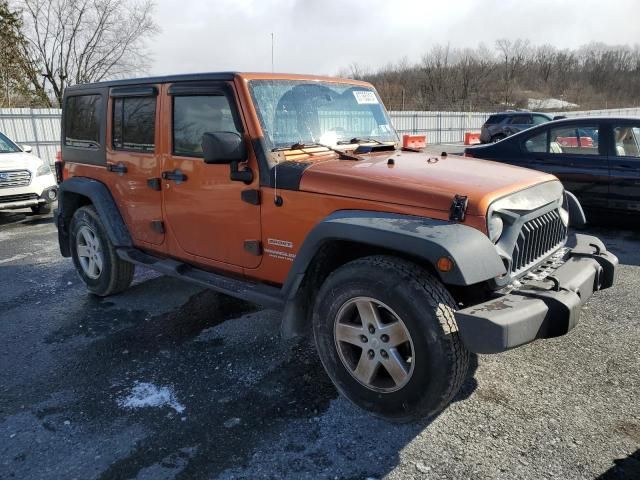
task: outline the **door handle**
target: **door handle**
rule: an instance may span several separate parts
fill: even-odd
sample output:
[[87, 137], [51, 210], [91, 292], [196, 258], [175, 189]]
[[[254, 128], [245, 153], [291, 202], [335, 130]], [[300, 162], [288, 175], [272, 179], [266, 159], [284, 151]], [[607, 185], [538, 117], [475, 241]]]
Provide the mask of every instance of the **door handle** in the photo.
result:
[[187, 180], [187, 176], [178, 169], [173, 170], [175, 171], [166, 171], [162, 172], [162, 177], [164, 180], [168, 180], [173, 181], [177, 184], [179, 184]]
[[127, 171], [127, 167], [122, 163], [116, 164], [118, 165], [109, 163], [106, 167], [109, 172], [117, 173], [121, 175], [128, 172]]

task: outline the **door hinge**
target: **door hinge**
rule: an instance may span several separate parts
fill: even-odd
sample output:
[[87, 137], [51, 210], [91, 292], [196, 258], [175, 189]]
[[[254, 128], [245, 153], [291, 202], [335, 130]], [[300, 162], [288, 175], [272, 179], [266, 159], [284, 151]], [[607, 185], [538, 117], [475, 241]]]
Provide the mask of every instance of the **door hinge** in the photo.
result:
[[464, 221], [466, 215], [466, 211], [468, 204], [468, 197], [456, 194], [452, 202], [450, 210], [450, 215], [449, 217], [451, 221]]
[[147, 186], [153, 190], [158, 191], [162, 190], [161, 189], [161, 179], [159, 178], [151, 178], [147, 179]]
[[256, 256], [261, 256], [263, 252], [262, 245], [261, 241], [257, 240], [246, 240], [244, 243], [244, 249], [249, 253]]
[[163, 234], [165, 233], [164, 222], [159, 220], [153, 220], [155, 221], [151, 221], [151, 227], [156, 233]]
[[260, 191], [253, 189], [249, 189], [241, 191], [241, 200], [247, 203], [254, 205], [259, 205], [261, 202]]

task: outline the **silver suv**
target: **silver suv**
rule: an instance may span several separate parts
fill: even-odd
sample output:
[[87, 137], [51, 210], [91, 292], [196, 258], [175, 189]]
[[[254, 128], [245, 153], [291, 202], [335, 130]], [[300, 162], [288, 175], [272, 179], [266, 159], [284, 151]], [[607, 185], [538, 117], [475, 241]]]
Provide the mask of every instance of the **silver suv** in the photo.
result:
[[504, 112], [491, 115], [483, 125], [481, 130], [480, 139], [481, 143], [493, 143], [501, 140], [515, 133], [552, 120], [552, 117], [546, 114], [529, 112]]

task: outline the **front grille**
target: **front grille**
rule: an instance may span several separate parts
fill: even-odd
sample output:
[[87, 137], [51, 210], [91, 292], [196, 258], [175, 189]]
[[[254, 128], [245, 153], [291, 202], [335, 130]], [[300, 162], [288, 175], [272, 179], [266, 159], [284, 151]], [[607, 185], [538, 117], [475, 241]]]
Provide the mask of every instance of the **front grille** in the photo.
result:
[[512, 273], [518, 273], [526, 269], [545, 257], [563, 243], [567, 236], [567, 228], [562, 221], [558, 210], [554, 210], [528, 221], [523, 226], [518, 237], [513, 251], [512, 260]]
[[30, 200], [37, 200], [39, 195], [32, 193], [26, 194], [8, 195], [4, 196], [0, 195], [0, 204], [7, 203], [11, 203]]
[[30, 171], [26, 170], [15, 170], [13, 171], [0, 171], [0, 188], [9, 188], [27, 186], [31, 183], [31, 175]]

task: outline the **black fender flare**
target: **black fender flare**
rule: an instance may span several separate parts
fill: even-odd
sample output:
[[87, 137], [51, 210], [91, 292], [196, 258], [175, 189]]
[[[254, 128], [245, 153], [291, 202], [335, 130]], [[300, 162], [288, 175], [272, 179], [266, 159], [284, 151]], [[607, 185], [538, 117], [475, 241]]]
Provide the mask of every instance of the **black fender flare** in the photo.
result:
[[74, 195], [68, 195], [72, 193], [88, 198], [96, 210], [113, 245], [117, 247], [132, 247], [133, 243], [129, 232], [114, 199], [106, 185], [96, 180], [84, 177], [73, 177], [62, 182], [59, 187], [58, 208], [55, 219], [58, 230], [60, 249], [63, 256], [70, 257], [69, 244], [69, 227], [72, 216], [79, 206]]
[[484, 233], [474, 228], [458, 223], [415, 216], [381, 212], [353, 210], [337, 211], [325, 218], [312, 229], [298, 252], [282, 289], [283, 296], [286, 302], [282, 327], [283, 335], [287, 337], [298, 334], [300, 330], [300, 322], [306, 321], [300, 317], [301, 307], [297, 305], [296, 298], [305, 274], [315, 255], [326, 242], [345, 240], [399, 252], [416, 258], [435, 266], [440, 257], [449, 257], [455, 264], [450, 272], [437, 272], [442, 282], [449, 285], [466, 286], [486, 281], [506, 273], [506, 269], [494, 245]]

